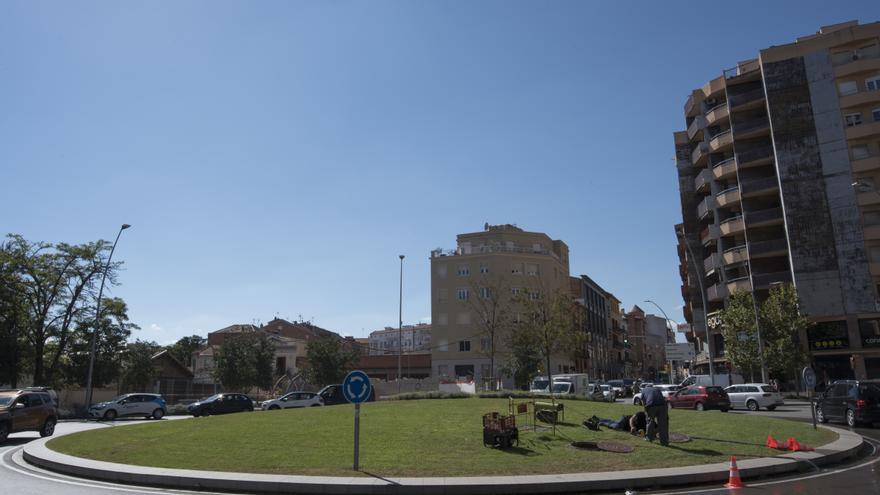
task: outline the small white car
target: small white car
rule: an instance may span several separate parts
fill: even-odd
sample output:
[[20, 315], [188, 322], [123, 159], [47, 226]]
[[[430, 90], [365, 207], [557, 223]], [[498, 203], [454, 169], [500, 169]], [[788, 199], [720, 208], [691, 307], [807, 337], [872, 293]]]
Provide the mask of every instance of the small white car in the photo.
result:
[[167, 412], [166, 403], [162, 396], [158, 394], [146, 393], [131, 393], [118, 396], [108, 401], [93, 404], [88, 410], [88, 414], [90, 418], [112, 421], [118, 417], [131, 416], [142, 416], [148, 418], [161, 419]]
[[261, 403], [262, 410], [277, 410], [281, 409], [319, 406], [323, 406], [324, 402], [319, 394], [311, 392], [294, 391], [287, 394], [279, 398], [265, 401]]
[[770, 411], [774, 410], [779, 405], [784, 405], [784, 401], [782, 396], [774, 386], [762, 383], [750, 383], [746, 384], [732, 385], [724, 389], [730, 398], [731, 408], [746, 408], [752, 411], [756, 411], [763, 407]]
[[598, 386], [600, 386], [604, 397], [604, 400], [608, 402], [616, 402], [617, 393], [611, 385], [607, 384], [602, 384]]
[[[676, 391], [678, 391], [680, 387], [677, 385], [656, 385], [650, 384], [650, 386], [660, 389], [662, 393], [664, 398], [668, 398], [670, 395], [674, 395]], [[643, 405], [642, 397], [642, 393], [640, 392], [633, 396], [632, 401], [633, 405]], [[641, 388], [646, 388], [646, 386]]]

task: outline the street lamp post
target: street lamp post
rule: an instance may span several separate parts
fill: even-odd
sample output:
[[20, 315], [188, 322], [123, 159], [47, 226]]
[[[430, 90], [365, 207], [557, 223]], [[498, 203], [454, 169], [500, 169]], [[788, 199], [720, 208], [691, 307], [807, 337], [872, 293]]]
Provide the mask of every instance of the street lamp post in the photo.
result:
[[94, 328], [90, 340], [90, 356], [86, 387], [86, 397], [85, 404], [87, 411], [90, 406], [92, 399], [92, 388], [94, 365], [96, 354], [97, 335], [99, 330], [100, 320], [100, 307], [103, 290], [107, 275], [114, 251], [123, 230], [127, 229], [132, 225], [126, 224], [122, 224], [117, 235], [112, 247], [103, 271], [102, 279], [96, 304], [96, 311]]
[[702, 274], [694, 256], [692, 250], [685, 237], [684, 242], [688, 256], [688, 257], [693, 263], [698, 284], [701, 298], [704, 317], [704, 323], [706, 338], [710, 379], [711, 384], [715, 385], [714, 370], [711, 340], [709, 331], [707, 309], [704, 286], [703, 285]]
[[399, 306], [398, 351], [398, 372], [397, 376], [398, 390], [399, 395], [401, 392], [401, 384], [402, 362], [402, 273], [403, 261], [406, 255], [399, 255], [400, 263]]

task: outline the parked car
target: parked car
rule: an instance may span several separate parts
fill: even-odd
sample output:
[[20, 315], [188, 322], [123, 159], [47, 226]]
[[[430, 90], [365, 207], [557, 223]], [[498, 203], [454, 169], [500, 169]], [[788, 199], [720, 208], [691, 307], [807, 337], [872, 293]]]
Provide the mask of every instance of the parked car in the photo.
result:
[[[676, 385], [650, 385], [656, 388], [660, 389], [664, 397], [668, 399], [672, 395], [680, 388]], [[643, 403], [642, 398], [642, 393], [640, 392], [633, 396], [632, 401], [634, 405], [640, 405]]]
[[220, 393], [194, 403], [188, 406], [188, 412], [195, 417], [248, 411], [254, 411], [254, 403], [249, 397], [243, 394], [231, 393]]
[[853, 427], [861, 423], [869, 423], [880, 422], [880, 380], [847, 380], [845, 381], [836, 381], [827, 387], [826, 391], [819, 396], [816, 406], [816, 416], [818, 421], [824, 423], [830, 420], [843, 421], [849, 426]]
[[617, 394], [609, 384], [599, 384], [600, 387], [603, 394], [604, 400], [608, 402], [616, 402]]
[[310, 392], [295, 391], [278, 398], [262, 402], [261, 407], [264, 410], [277, 410], [287, 408], [294, 408], [320, 406], [324, 405], [323, 399], [316, 393]]
[[633, 380], [623, 379], [618, 379], [614, 380], [610, 380], [607, 382], [611, 387], [615, 393], [615, 397], [623, 398], [628, 397], [632, 395], [632, 388]]
[[[341, 384], [335, 384], [331, 385], [328, 385], [321, 389], [317, 394], [323, 400], [323, 404], [327, 406], [331, 405], [344, 404], [349, 403], [344, 396]], [[371, 387], [370, 396], [367, 400], [368, 402], [375, 401], [375, 389]]]
[[700, 411], [708, 409], [718, 409], [726, 413], [730, 408], [730, 400], [727, 394], [721, 387], [715, 386], [692, 386], [680, 390], [669, 396], [667, 400], [670, 408], [692, 408]]
[[749, 384], [733, 385], [725, 388], [725, 392], [728, 394], [732, 408], [740, 408], [744, 407], [752, 411], [756, 411], [763, 407], [770, 411], [774, 410], [779, 405], [783, 405], [784, 401], [783, 397], [774, 386], [762, 383], [747, 383]]
[[90, 407], [88, 411], [89, 418], [101, 419], [112, 421], [118, 417], [133, 416], [141, 416], [148, 418], [161, 419], [167, 412], [166, 403], [161, 395], [148, 393], [131, 393], [118, 396], [108, 401], [95, 404]]
[[46, 392], [50, 397], [55, 407], [57, 408], [59, 404], [58, 395], [56, 391], [50, 387], [40, 386], [33, 386], [29, 387], [26, 387], [21, 390], [29, 391]]
[[9, 434], [24, 431], [39, 431], [41, 438], [53, 435], [58, 417], [57, 410], [51, 397], [47, 392], [23, 390], [6, 390], [0, 392], [0, 443], [6, 440]]

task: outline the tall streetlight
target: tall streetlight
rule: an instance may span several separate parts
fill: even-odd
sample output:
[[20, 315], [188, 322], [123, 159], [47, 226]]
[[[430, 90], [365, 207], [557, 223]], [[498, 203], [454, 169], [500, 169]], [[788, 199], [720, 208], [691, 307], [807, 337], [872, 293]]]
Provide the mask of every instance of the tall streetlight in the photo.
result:
[[704, 286], [703, 285], [702, 274], [691, 249], [686, 237], [683, 239], [685, 245], [688, 257], [693, 263], [698, 284], [701, 298], [704, 317], [704, 325], [705, 329], [708, 360], [710, 379], [711, 384], [715, 385], [714, 370], [711, 340], [709, 332], [707, 309]]
[[100, 307], [103, 290], [107, 275], [114, 251], [123, 230], [127, 229], [132, 226], [128, 224], [122, 224], [117, 235], [112, 247], [106, 263], [104, 267], [102, 279], [96, 304], [96, 311], [94, 328], [90, 340], [90, 356], [86, 387], [86, 410], [90, 407], [92, 399], [92, 387], [94, 364], [96, 352], [97, 335], [99, 331], [100, 321]]
[[406, 255], [399, 255], [400, 263], [400, 279], [399, 306], [398, 351], [398, 373], [397, 377], [398, 389], [398, 395], [401, 391], [402, 357], [402, 279], [402, 273], [403, 261]]
[[[660, 310], [666, 320], [666, 324], [667, 330], [673, 321], [670, 319], [662, 308], [657, 303], [652, 300], [646, 300], [643, 302], [652, 304]], [[670, 362], [669, 383], [672, 384], [672, 376], [673, 372], [671, 364], [671, 359]], [[647, 330], [646, 333], [647, 336]]]

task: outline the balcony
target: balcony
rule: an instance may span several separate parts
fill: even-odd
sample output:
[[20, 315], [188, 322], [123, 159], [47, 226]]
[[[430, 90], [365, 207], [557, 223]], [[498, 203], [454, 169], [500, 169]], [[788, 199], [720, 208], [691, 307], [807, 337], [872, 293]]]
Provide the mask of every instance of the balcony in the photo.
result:
[[707, 299], [712, 302], [716, 302], [721, 301], [728, 295], [728, 291], [726, 286], [722, 284], [717, 284], [710, 286], [707, 290]]
[[765, 289], [777, 283], [790, 283], [792, 280], [792, 276], [790, 271], [784, 271], [780, 272], [777, 272], [761, 274], [752, 274], [752, 281], [756, 289]]
[[686, 102], [684, 106], [684, 112], [686, 116], [693, 116], [697, 108], [697, 104], [702, 100], [697, 100], [694, 95], [693, 93], [687, 97]]
[[751, 282], [748, 276], [729, 280], [726, 285], [728, 293], [732, 294], [733, 293], [743, 291], [751, 291], [752, 287]]
[[725, 236], [738, 234], [744, 232], [745, 226], [743, 221], [743, 217], [740, 215], [735, 217], [727, 219], [721, 222], [719, 227], [721, 235]]
[[716, 253], [712, 253], [708, 258], [704, 259], [704, 270], [707, 276], [714, 270], [721, 266], [721, 260], [720, 256]]
[[741, 199], [739, 188], [738, 186], [734, 186], [719, 193], [715, 196], [718, 207], [725, 207], [730, 205], [739, 203]]
[[774, 208], [764, 209], [745, 213], [746, 219], [749, 227], [760, 227], [774, 225], [783, 223], [783, 212], [781, 207]]
[[736, 174], [736, 159], [732, 157], [717, 163], [713, 165], [712, 169], [715, 180], [720, 180], [725, 178], [732, 177]]
[[728, 118], [729, 114], [729, 110], [727, 106], [727, 102], [726, 101], [718, 105], [717, 105], [706, 112], [705, 121], [705, 125], [712, 125], [721, 120]]
[[758, 71], [760, 68], [760, 64], [757, 59], [753, 59], [738, 64], [736, 67], [724, 70], [723, 72], [724, 76], [729, 82], [729, 84], [736, 84], [741, 78], [744, 79], [758, 75]]
[[875, 170], [880, 169], [880, 155], [872, 155], [862, 159], [851, 160], [851, 164], [853, 172], [857, 173], [862, 172], [866, 172]]
[[701, 231], [701, 241], [704, 246], [708, 243], [717, 241], [720, 236], [719, 234], [720, 232], [718, 227], [714, 225], [710, 225]]
[[717, 152], [732, 145], [733, 141], [733, 137], [730, 128], [717, 134], [712, 137], [709, 142], [709, 147], [712, 152]]
[[756, 148], [736, 153], [736, 157], [737, 163], [740, 168], [745, 168], [773, 163], [774, 153], [772, 146], [762, 146]]
[[875, 90], [871, 91], [861, 91], [846, 95], [842, 95], [839, 100], [841, 109], [864, 106], [874, 103], [880, 102], [880, 91]]
[[695, 191], [701, 192], [708, 187], [710, 183], [713, 178], [712, 170], [708, 169], [702, 169], [695, 179]]
[[726, 250], [723, 252], [722, 257], [723, 264], [726, 266], [747, 261], [749, 258], [747, 249], [745, 245], [741, 245]]
[[743, 197], [751, 197], [770, 194], [776, 194], [779, 184], [777, 177], [764, 177], [748, 179], [745, 179], [740, 182], [740, 186]]
[[776, 239], [772, 240], [750, 242], [748, 246], [749, 254], [751, 259], [776, 256], [787, 254], [788, 247], [786, 239]]
[[712, 196], [706, 196], [699, 204], [697, 208], [698, 218], [702, 219], [712, 212], [716, 205], [715, 198]]
[[768, 117], [760, 117], [762, 118], [751, 119], [743, 123], [734, 124], [733, 127], [734, 135], [736, 139], [746, 139], [769, 134], [770, 126]]
[[866, 122], [862, 124], [846, 128], [846, 138], [849, 140], [859, 139], [880, 134], [880, 122]]
[[705, 159], [708, 157], [709, 151], [708, 145], [704, 142], [700, 142], [693, 151], [691, 155], [691, 160], [693, 165], [698, 166], [702, 166], [701, 162], [705, 162]]
[[880, 70], [880, 45], [877, 44], [859, 49], [841, 53], [832, 54], [832, 64], [834, 68], [835, 77], [839, 78], [848, 76], [862, 72]]
[[748, 108], [756, 107], [763, 102], [765, 96], [763, 87], [759, 87], [739, 94], [728, 94], [728, 100], [730, 108], [734, 110], [742, 110]]
[[701, 115], [697, 115], [688, 127], [687, 132], [689, 140], [693, 140], [701, 130], [705, 128], [706, 124], [706, 119]]

